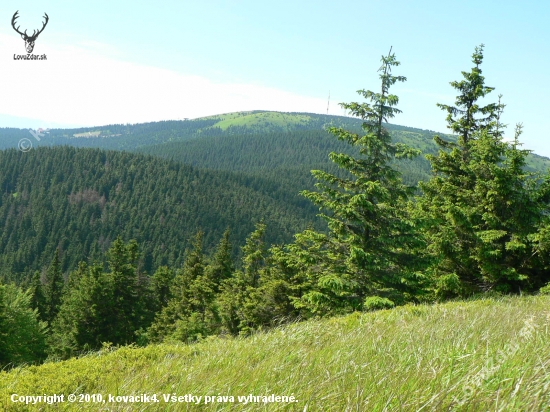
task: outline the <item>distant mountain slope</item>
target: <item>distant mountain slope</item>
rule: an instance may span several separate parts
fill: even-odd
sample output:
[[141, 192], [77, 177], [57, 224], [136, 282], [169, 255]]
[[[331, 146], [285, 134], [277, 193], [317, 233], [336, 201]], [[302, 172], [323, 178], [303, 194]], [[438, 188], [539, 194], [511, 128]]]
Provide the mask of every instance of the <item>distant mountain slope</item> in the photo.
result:
[[24, 138], [29, 139], [33, 147], [67, 145], [77, 147], [96, 148], [116, 150], [132, 150], [138, 147], [162, 143], [176, 139], [187, 139], [196, 137], [202, 129], [215, 124], [217, 120], [203, 119], [183, 121], [167, 121], [127, 125], [109, 125], [90, 128], [70, 129], [52, 129], [37, 138], [32, 135], [28, 129], [0, 128], [0, 149], [17, 147], [20, 140]]
[[[202, 168], [231, 171], [240, 171], [250, 174], [276, 177], [288, 173], [296, 178], [295, 172], [304, 173], [309, 178], [301, 182], [309, 182], [310, 170], [319, 168], [336, 172], [336, 168], [328, 156], [332, 151], [358, 155], [358, 151], [323, 130], [259, 134], [227, 135], [213, 136], [186, 141], [178, 141], [140, 148], [138, 152], [150, 154], [163, 157]], [[429, 178], [430, 165], [424, 157], [420, 157], [414, 161], [402, 161], [397, 164], [403, 175], [408, 184], [415, 184], [420, 180]], [[436, 149], [432, 142], [433, 136], [429, 131], [424, 133], [392, 130], [395, 141], [406, 143], [416, 147], [422, 147], [426, 153], [433, 153]]]
[[[266, 139], [262, 143], [275, 136], [287, 135], [287, 139], [276, 139], [268, 146], [270, 159], [254, 154], [257, 162], [278, 162], [272, 159], [284, 153], [291, 155], [284, 161], [295, 166], [306, 166], [312, 163], [327, 164], [327, 154], [332, 151], [345, 150], [346, 146], [338, 142], [324, 131], [331, 124], [361, 133], [361, 120], [356, 118], [306, 113], [292, 113], [253, 111], [222, 114], [193, 120], [167, 121], [137, 124], [111, 125], [77, 129], [53, 129], [37, 137], [24, 129], [0, 129], [0, 149], [16, 147], [21, 139], [28, 139], [33, 147], [67, 145], [78, 147], [89, 147], [113, 150], [138, 151], [168, 158], [202, 167], [227, 170], [253, 171], [241, 161], [235, 164], [235, 156], [221, 158], [207, 146], [212, 144], [219, 145], [223, 144], [225, 153], [236, 151], [234, 144], [243, 145], [243, 137], [255, 135], [255, 138], [245, 138], [250, 142], [263, 135]], [[436, 132], [388, 124], [387, 126], [396, 142], [406, 143], [427, 153], [434, 153], [438, 150], [433, 140]], [[413, 182], [427, 177], [429, 166], [422, 156], [413, 167], [402, 165], [406, 180]], [[532, 154], [529, 158], [529, 165], [532, 170], [544, 170], [550, 166], [550, 159]], [[201, 159], [214, 156], [221, 162], [232, 163], [231, 167], [221, 167], [220, 164], [210, 162], [202, 163], [184, 153], [188, 150]], [[291, 153], [298, 144], [309, 155], [298, 158]], [[200, 142], [201, 138], [219, 138], [208, 142]], [[258, 149], [258, 143], [245, 143]], [[223, 139], [229, 136], [241, 136], [230, 140]], [[273, 143], [282, 144], [282, 147], [274, 147]], [[300, 134], [314, 131], [308, 136]], [[445, 135], [449, 140], [454, 137]]]
[[[26, 138], [32, 142], [34, 147], [62, 145], [69, 145], [77, 147], [88, 147], [119, 150], [131, 150], [173, 141], [183, 141], [203, 137], [230, 135], [281, 133], [301, 131], [319, 131], [330, 125], [340, 126], [360, 131], [361, 119], [340, 116], [324, 115], [305, 113], [290, 113], [255, 111], [231, 113], [191, 120], [154, 122], [140, 124], [110, 125], [87, 128], [71, 129], [53, 129], [49, 130], [38, 138], [34, 137], [28, 129], [0, 128], [0, 149], [17, 147], [19, 140]], [[433, 135], [433, 132], [401, 126], [388, 125], [389, 129], [406, 131], [416, 133], [427, 133]]]
[[19, 141], [24, 138], [30, 139], [34, 147], [47, 146], [66, 145], [117, 150], [132, 150], [143, 147], [173, 141], [182, 141], [204, 136], [215, 136], [223, 134], [262, 133], [301, 130], [320, 130], [324, 124], [338, 117], [307, 114], [268, 112], [257, 111], [232, 113], [191, 120], [153, 122], [140, 124], [110, 125], [86, 128], [70, 129], [53, 129], [38, 138], [34, 137], [28, 129], [0, 128], [0, 149], [17, 147]]
[[263, 190], [258, 191], [249, 177], [231, 173], [201, 170], [183, 164], [134, 153], [60, 147], [56, 148], [41, 148], [25, 153], [15, 150], [0, 151], [0, 188], [1, 192], [0, 215], [0, 273], [20, 274], [42, 269], [50, 263], [55, 248], [61, 247], [64, 270], [73, 269], [80, 259], [98, 259], [118, 234], [126, 240], [133, 238], [138, 240], [144, 253], [144, 270], [149, 270], [163, 264], [179, 267], [190, 237], [200, 228], [205, 232], [205, 243], [208, 250], [216, 244], [227, 227], [231, 228], [235, 254], [243, 243], [247, 235], [254, 230], [254, 224], [263, 218], [270, 229], [268, 243], [289, 242], [294, 234], [316, 220], [315, 209], [304, 200], [299, 204], [292, 204], [282, 198], [282, 194], [261, 185]]
[[[360, 119], [346, 117], [293, 113], [265, 112], [252, 112], [250, 113], [235, 113], [206, 118], [217, 122], [201, 131], [201, 139], [179, 139], [155, 145], [145, 146], [135, 149], [139, 152], [163, 157], [204, 168], [231, 171], [241, 171], [248, 174], [286, 178], [309, 188], [314, 182], [308, 171], [318, 168], [337, 172], [328, 155], [331, 151], [358, 154], [356, 150], [327, 133], [325, 129], [329, 126], [343, 127], [358, 133], [362, 133]], [[422, 151], [422, 155], [412, 161], [398, 161], [395, 166], [402, 172], [405, 183], [412, 185], [429, 178], [431, 168], [424, 155], [437, 153], [439, 149], [433, 139], [437, 134], [452, 142], [456, 137], [430, 131], [388, 124], [386, 126], [395, 142], [404, 143]], [[528, 168], [532, 170], [545, 171], [550, 167], [550, 159], [532, 154], [528, 158]], [[294, 187], [294, 191], [301, 189]]]
[[[53, 129], [37, 138], [26, 129], [0, 128], [0, 149], [16, 147], [21, 139], [27, 138], [34, 147], [46, 146], [69, 145], [76, 147], [87, 147], [117, 150], [138, 151], [172, 158], [179, 161], [189, 162], [189, 156], [182, 154], [188, 148], [201, 158], [211, 155], [203, 154], [204, 149], [215, 154], [215, 149], [208, 147], [211, 142], [203, 142], [188, 146], [178, 144], [202, 138], [220, 138], [230, 136], [260, 136], [288, 134], [290, 140], [280, 142], [293, 145], [294, 135], [304, 132], [317, 132], [315, 138], [322, 135], [327, 136], [323, 130], [329, 125], [340, 126], [360, 133], [361, 119], [348, 117], [305, 113], [290, 113], [263, 111], [252, 111], [222, 114], [191, 120], [154, 122], [140, 124], [112, 125], [75, 129]], [[432, 139], [436, 132], [394, 125], [386, 125], [396, 141], [406, 143], [427, 153], [433, 153], [438, 150]], [[419, 164], [412, 166], [401, 165], [411, 181], [426, 177], [429, 170], [428, 164], [422, 158], [416, 160]], [[545, 170], [550, 166], [550, 159], [532, 154], [529, 158], [529, 164], [532, 169]], [[329, 137], [326, 141], [324, 157], [320, 162], [327, 164], [327, 153], [342, 147], [333, 137]], [[314, 141], [307, 142], [297, 136], [305, 150], [316, 150]], [[303, 162], [293, 157], [293, 166], [301, 165], [306, 166], [310, 158]], [[271, 147], [270, 157], [277, 156], [277, 150], [285, 152], [288, 148], [284, 147], [275, 150]], [[243, 170], [243, 164], [239, 160], [237, 169], [223, 167], [223, 170]], [[190, 162], [201, 167], [213, 167], [210, 165], [195, 161]], [[212, 144], [219, 145], [222, 140], [213, 140]], [[270, 162], [264, 158], [260, 156], [259, 161]], [[312, 149], [307, 148], [309, 143], [313, 145]], [[215, 163], [213, 168], [221, 169]], [[234, 163], [235, 159], [227, 159]], [[454, 138], [446, 135], [449, 140]], [[174, 149], [174, 154], [168, 153]], [[169, 146], [158, 147], [165, 144]], [[260, 152], [256, 151], [255, 156]]]

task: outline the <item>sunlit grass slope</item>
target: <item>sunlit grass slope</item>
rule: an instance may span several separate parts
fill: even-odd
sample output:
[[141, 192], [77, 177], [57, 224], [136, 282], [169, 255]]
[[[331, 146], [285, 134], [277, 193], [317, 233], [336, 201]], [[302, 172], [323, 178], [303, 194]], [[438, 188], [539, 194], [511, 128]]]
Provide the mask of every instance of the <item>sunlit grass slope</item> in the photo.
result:
[[236, 116], [236, 114], [229, 114], [225, 116], [220, 116], [220, 121], [211, 127], [219, 127], [224, 130], [231, 126], [263, 127], [269, 130], [270, 126], [284, 127], [290, 129], [297, 125], [305, 125], [310, 121], [311, 116], [301, 114], [274, 112], [262, 112], [258, 113], [244, 113], [240, 116]]
[[[35, 407], [17, 409], [9, 400], [11, 394], [29, 395], [78, 393], [124, 395], [158, 394], [160, 403], [59, 404], [57, 408], [41, 404], [42, 410], [177, 411], [276, 411], [280, 410], [305, 411], [437, 411], [446, 410], [469, 411], [541, 411], [550, 409], [550, 296], [490, 299], [425, 306], [408, 306], [390, 310], [318, 321], [303, 322], [243, 339], [214, 339], [190, 346], [152, 346], [142, 349], [122, 348], [63, 362], [19, 369], [0, 373], [0, 410], [39, 410]], [[191, 395], [202, 396], [235, 396], [235, 402], [217, 402], [209, 404], [165, 403], [161, 394]], [[295, 395], [298, 403], [239, 403], [237, 395]]]

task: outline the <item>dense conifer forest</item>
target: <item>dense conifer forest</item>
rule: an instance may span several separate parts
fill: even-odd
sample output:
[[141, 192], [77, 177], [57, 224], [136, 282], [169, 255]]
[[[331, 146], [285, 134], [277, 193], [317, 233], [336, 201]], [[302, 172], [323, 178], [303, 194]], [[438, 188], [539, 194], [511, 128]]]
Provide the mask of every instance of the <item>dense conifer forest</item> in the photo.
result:
[[103, 255], [117, 236], [138, 241], [142, 252], [141, 269], [150, 272], [161, 265], [180, 266], [190, 238], [201, 228], [205, 233], [205, 247], [211, 250], [228, 227], [231, 231], [234, 243], [233, 256], [238, 254], [238, 246], [254, 228], [254, 224], [262, 219], [272, 227], [268, 242], [279, 243], [290, 241], [296, 227], [304, 228], [316, 219], [314, 208], [302, 199], [288, 201], [280, 185], [259, 183], [237, 174], [203, 170], [179, 163], [120, 151], [104, 151], [96, 149], [78, 149], [66, 147], [40, 148], [27, 153], [12, 149], [0, 152], [0, 178], [2, 193], [0, 212], [3, 229], [0, 244], [0, 270], [6, 279], [21, 281], [27, 279], [35, 270], [45, 271], [57, 249], [61, 252], [61, 267], [64, 273], [77, 268], [79, 261], [103, 261]]
[[[240, 113], [187, 121], [111, 126], [77, 130], [53, 130], [29, 153], [7, 148], [0, 153], [0, 220], [3, 229], [0, 240], [0, 366], [69, 358], [103, 346], [171, 342], [196, 342], [212, 335], [246, 335], [287, 322], [488, 294], [550, 293], [550, 175], [547, 161], [521, 148], [522, 124], [516, 124], [513, 141], [506, 140], [501, 116], [505, 106], [500, 97], [481, 105], [493, 96], [482, 75], [483, 47], [479, 46], [472, 55], [472, 68], [451, 84], [457, 92], [455, 105], [440, 105], [452, 135], [386, 125], [399, 114], [398, 99], [389, 89], [407, 78], [392, 73], [400, 66], [394, 54], [383, 55], [377, 91], [359, 90], [364, 101], [341, 104], [354, 118], [267, 112]], [[7, 144], [27, 131], [3, 130]]]

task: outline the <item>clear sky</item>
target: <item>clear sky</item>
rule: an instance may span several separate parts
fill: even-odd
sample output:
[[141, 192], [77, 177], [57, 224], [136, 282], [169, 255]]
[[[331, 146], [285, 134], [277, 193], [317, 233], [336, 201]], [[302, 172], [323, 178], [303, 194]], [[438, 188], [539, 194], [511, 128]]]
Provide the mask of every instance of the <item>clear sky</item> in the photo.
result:
[[[158, 1], [22, 1], [5, 0], [0, 3], [0, 127], [28, 127], [85, 126], [190, 118], [243, 110], [270, 110], [326, 113], [330, 90], [329, 114], [344, 115], [337, 102], [361, 101], [357, 89], [379, 89], [377, 72], [381, 57], [391, 46], [401, 64], [393, 73], [407, 76], [408, 81], [391, 90], [400, 97], [399, 108], [404, 112], [392, 121], [397, 124], [446, 132], [445, 115], [435, 103], [452, 104], [456, 94], [448, 82], [462, 78], [460, 72], [472, 68], [471, 56], [476, 45], [485, 43], [485, 59], [482, 68], [487, 85], [497, 88], [486, 101], [495, 101], [501, 93], [507, 106], [503, 117], [511, 138], [515, 122], [523, 122], [525, 147], [545, 156], [550, 156], [547, 122], [550, 92], [548, 79], [550, 32], [550, 1], [523, 1], [368, 0], [308, 1], [304, 0]], [[41, 27], [43, 12], [49, 13], [50, 21], [36, 41], [34, 54], [47, 54], [47, 61], [14, 61], [14, 54], [25, 54], [24, 43], [9, 22], [17, 9], [20, 16], [17, 23], [30, 32]]]

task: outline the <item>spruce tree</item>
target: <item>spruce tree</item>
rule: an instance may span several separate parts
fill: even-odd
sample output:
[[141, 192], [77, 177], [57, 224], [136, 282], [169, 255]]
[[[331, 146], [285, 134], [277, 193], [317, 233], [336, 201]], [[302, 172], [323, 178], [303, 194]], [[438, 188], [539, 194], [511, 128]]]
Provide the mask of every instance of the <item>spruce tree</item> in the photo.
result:
[[175, 275], [174, 271], [166, 266], [161, 266], [156, 270], [151, 279], [151, 285], [152, 293], [154, 301], [152, 306], [156, 312], [160, 311], [164, 307], [167, 305], [172, 296], [170, 291], [172, 283], [174, 279]]
[[472, 59], [475, 66], [468, 72], [462, 72], [464, 79], [450, 84], [459, 92], [454, 106], [439, 105], [447, 114], [448, 128], [458, 135], [456, 143], [435, 138], [441, 149], [438, 154], [426, 156], [432, 165], [432, 179], [420, 184], [423, 193], [418, 202], [429, 242], [427, 250], [435, 261], [430, 270], [435, 294], [440, 297], [463, 295], [490, 290], [519, 292], [523, 288], [540, 287], [544, 276], [541, 271], [543, 257], [535, 248], [532, 240], [548, 211], [548, 186], [540, 183], [542, 177], [525, 171], [527, 151], [519, 149], [520, 126], [516, 130], [516, 135], [513, 143], [504, 142], [503, 135], [505, 126], [500, 120], [504, 106], [500, 101], [481, 106], [479, 101], [495, 89], [486, 85], [480, 66], [483, 60], [483, 44], [475, 49]]
[[231, 254], [230, 231], [228, 228], [224, 233], [215, 253], [206, 269], [206, 273], [208, 277], [213, 283], [216, 293], [219, 292], [219, 289], [222, 282], [232, 276], [235, 269]]
[[110, 271], [110, 279], [113, 295], [113, 301], [110, 302], [113, 312], [111, 318], [111, 329], [113, 336], [112, 344], [128, 344], [133, 342], [135, 338], [135, 331], [140, 327], [139, 322], [143, 308], [141, 307], [139, 298], [140, 294], [139, 274], [137, 269], [139, 253], [137, 241], [132, 240], [126, 245], [119, 236], [112, 244], [108, 252], [108, 259]]
[[242, 249], [242, 269], [235, 272], [233, 276], [222, 282], [221, 292], [217, 298], [217, 302], [220, 312], [223, 330], [232, 334], [248, 334], [259, 326], [263, 322], [258, 319], [259, 303], [257, 293], [262, 284], [262, 280], [269, 265], [267, 248], [265, 242], [266, 225], [263, 221], [256, 224], [256, 230], [247, 237], [246, 242]]
[[45, 294], [46, 308], [45, 319], [50, 325], [59, 311], [64, 287], [64, 281], [61, 269], [61, 264], [59, 254], [59, 249], [56, 248], [50, 267], [49, 267], [46, 275]]
[[114, 299], [112, 284], [109, 275], [103, 272], [101, 266], [95, 265], [88, 267], [85, 262], [80, 262], [78, 270], [72, 273], [69, 278], [72, 286], [63, 297], [59, 313], [52, 325], [52, 332], [49, 338], [49, 353], [55, 357], [66, 358], [77, 355], [82, 351], [100, 349], [103, 342], [114, 343], [119, 336], [113, 328], [112, 319], [114, 315], [113, 306]]
[[[502, 137], [502, 126], [499, 121], [504, 105], [500, 103], [490, 103], [484, 106], [479, 106], [479, 101], [495, 89], [485, 85], [485, 80], [480, 67], [483, 60], [483, 43], [475, 49], [471, 59], [475, 65], [470, 72], [462, 72], [464, 79], [460, 81], [453, 81], [449, 84], [461, 93], [456, 98], [455, 105], [437, 104], [439, 108], [447, 112], [446, 120], [451, 131], [458, 136], [458, 144], [463, 160], [466, 161], [469, 151], [469, 145], [475, 134], [484, 130], [496, 138]], [[438, 136], [435, 141], [442, 147], [447, 147], [450, 145]]]
[[45, 321], [47, 318], [47, 305], [46, 301], [45, 288], [41, 281], [41, 275], [39, 271], [35, 271], [35, 272], [32, 278], [31, 283], [29, 290], [31, 298], [31, 308], [36, 309], [40, 320]]
[[31, 308], [31, 296], [29, 292], [25, 292], [14, 285], [4, 285], [0, 283], [0, 370], [9, 365], [16, 365], [26, 363], [32, 363], [42, 361], [45, 357], [46, 343], [45, 345], [46, 328], [46, 324], [40, 321], [38, 317], [37, 311]]
[[205, 273], [205, 258], [203, 252], [203, 232], [198, 230], [193, 243], [193, 249], [187, 253], [183, 269], [176, 274], [170, 292], [171, 298], [167, 304], [157, 316], [147, 333], [150, 340], [154, 342], [160, 342], [164, 340], [177, 340], [186, 342], [195, 340], [201, 337], [211, 334], [217, 322], [217, 315], [213, 303], [215, 296], [215, 287], [213, 282]]
[[265, 242], [265, 236], [266, 226], [263, 221], [256, 224], [256, 230], [247, 237], [245, 244], [242, 248], [243, 255], [242, 259], [243, 273], [243, 279], [247, 286], [253, 287], [257, 287], [259, 283], [262, 268], [266, 266], [267, 250]]
[[420, 288], [417, 267], [419, 262], [416, 250], [421, 246], [421, 241], [406, 211], [406, 204], [414, 189], [403, 184], [399, 173], [393, 167], [391, 162], [397, 159], [414, 157], [420, 153], [405, 145], [392, 142], [391, 136], [383, 124], [400, 112], [396, 107], [399, 99], [389, 91], [393, 84], [407, 80], [404, 76], [394, 76], [391, 69], [399, 64], [391, 50], [387, 56], [383, 56], [380, 70], [381, 89], [378, 93], [367, 90], [357, 91], [368, 101], [364, 103], [342, 103], [342, 107], [363, 120], [364, 136], [338, 127], [330, 127], [328, 131], [339, 139], [358, 149], [358, 157], [342, 153], [330, 153], [330, 159], [340, 168], [348, 172], [348, 177], [341, 177], [319, 170], [311, 171], [319, 183], [315, 184], [320, 191], [303, 191], [303, 195], [320, 207], [323, 212], [320, 216], [328, 222], [329, 235], [307, 231], [302, 234], [300, 242], [307, 248], [315, 251], [314, 264], [308, 270], [313, 288], [301, 298], [302, 304], [314, 311], [323, 313], [361, 309], [368, 298], [376, 297], [386, 300], [391, 305], [413, 300]]

